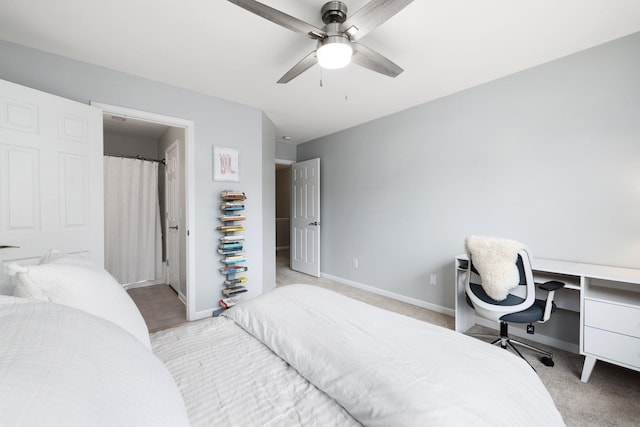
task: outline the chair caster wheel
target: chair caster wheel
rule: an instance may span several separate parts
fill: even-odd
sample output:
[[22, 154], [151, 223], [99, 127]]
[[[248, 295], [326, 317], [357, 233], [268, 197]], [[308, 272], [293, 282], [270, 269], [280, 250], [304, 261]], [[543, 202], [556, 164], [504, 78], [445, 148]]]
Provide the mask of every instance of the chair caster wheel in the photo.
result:
[[549, 357], [545, 356], [541, 358], [541, 362], [546, 366], [551, 367], [553, 367], [555, 363], [551, 357]]

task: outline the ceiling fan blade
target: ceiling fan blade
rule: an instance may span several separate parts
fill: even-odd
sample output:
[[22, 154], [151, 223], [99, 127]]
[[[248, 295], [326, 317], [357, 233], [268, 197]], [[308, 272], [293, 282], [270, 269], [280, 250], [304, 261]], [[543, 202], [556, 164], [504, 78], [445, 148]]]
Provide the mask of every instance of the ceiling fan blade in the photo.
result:
[[295, 32], [298, 32], [306, 34], [311, 38], [316, 39], [323, 38], [327, 35], [325, 31], [292, 16], [266, 5], [254, 0], [227, 0], [232, 3], [283, 27]]
[[390, 77], [395, 77], [402, 73], [404, 70], [396, 64], [377, 52], [361, 44], [353, 42], [352, 46], [354, 50], [354, 54], [351, 61], [370, 70], [386, 75]]
[[357, 40], [361, 38], [396, 14], [414, 1], [412, 0], [372, 0], [347, 19], [340, 27], [341, 31], [346, 32], [349, 36], [351, 40]]
[[295, 78], [313, 66], [317, 63], [316, 51], [314, 50], [300, 61], [276, 82], [279, 83], [287, 83]]

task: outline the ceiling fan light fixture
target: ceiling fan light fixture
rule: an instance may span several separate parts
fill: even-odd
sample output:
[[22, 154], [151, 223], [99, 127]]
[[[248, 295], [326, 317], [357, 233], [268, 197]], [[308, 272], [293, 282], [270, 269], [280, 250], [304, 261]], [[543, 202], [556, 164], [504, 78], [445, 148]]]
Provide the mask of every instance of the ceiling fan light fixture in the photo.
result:
[[345, 36], [330, 36], [323, 39], [319, 42], [319, 46], [316, 52], [318, 63], [322, 68], [329, 69], [338, 69], [346, 67], [351, 61], [353, 50], [350, 42]]

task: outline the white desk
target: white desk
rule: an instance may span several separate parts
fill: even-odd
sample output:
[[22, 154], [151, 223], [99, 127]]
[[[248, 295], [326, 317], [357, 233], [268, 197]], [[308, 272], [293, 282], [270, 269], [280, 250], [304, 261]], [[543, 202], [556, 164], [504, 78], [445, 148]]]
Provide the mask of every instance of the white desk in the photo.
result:
[[[598, 359], [631, 369], [640, 371], [640, 270], [537, 258], [533, 258], [532, 264], [535, 281], [559, 280], [566, 284], [565, 288], [579, 292], [580, 331], [580, 352], [585, 358], [581, 380], [587, 382]], [[456, 294], [455, 301], [455, 331], [465, 332], [475, 324], [475, 311], [465, 303], [464, 275], [468, 259], [466, 254], [455, 257]]]

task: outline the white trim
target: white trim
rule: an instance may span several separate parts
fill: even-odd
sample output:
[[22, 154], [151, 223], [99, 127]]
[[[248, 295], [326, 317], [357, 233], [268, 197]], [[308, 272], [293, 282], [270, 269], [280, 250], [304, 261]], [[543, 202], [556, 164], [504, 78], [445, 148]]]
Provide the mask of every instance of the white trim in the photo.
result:
[[449, 308], [437, 305], [431, 303], [384, 290], [367, 285], [324, 273], [321, 273], [321, 277], [340, 283], [360, 289], [396, 300], [400, 301], [453, 317], [454, 317], [454, 310]]
[[191, 237], [195, 235], [195, 125], [194, 121], [138, 110], [91, 101], [92, 106], [102, 109], [104, 113], [111, 114], [160, 123], [175, 127], [181, 127], [185, 129], [185, 143], [186, 191], [186, 212], [185, 219], [188, 232], [186, 248], [187, 284], [186, 289], [186, 311], [188, 321], [203, 318], [195, 310], [196, 305], [195, 284], [195, 239]]
[[124, 284], [123, 287], [126, 291], [127, 290], [146, 287], [153, 286], [166, 283], [165, 279], [160, 279], [148, 280], [130, 284]]
[[218, 310], [221, 307], [216, 307], [216, 308], [194, 312], [192, 318], [188, 319], [189, 321], [193, 321], [202, 319], [212, 317], [214, 312]]
[[295, 161], [282, 159], [275, 159], [275, 164], [290, 165], [297, 163]]

